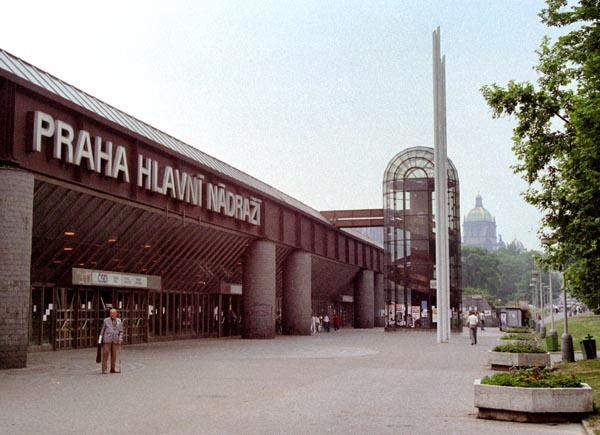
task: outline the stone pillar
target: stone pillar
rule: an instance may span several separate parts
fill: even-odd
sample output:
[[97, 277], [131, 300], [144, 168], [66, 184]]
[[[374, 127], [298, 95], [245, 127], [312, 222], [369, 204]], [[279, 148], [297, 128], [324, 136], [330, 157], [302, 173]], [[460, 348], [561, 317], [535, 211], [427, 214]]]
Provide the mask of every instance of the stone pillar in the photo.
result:
[[34, 176], [30, 173], [16, 168], [0, 166], [0, 369], [15, 368], [22, 368], [26, 366], [27, 354], [30, 298], [30, 279], [32, 240], [33, 206]]
[[357, 275], [355, 279], [355, 294], [354, 298], [355, 318], [355, 328], [372, 328], [374, 325], [374, 271], [363, 269]]
[[374, 327], [385, 327], [385, 314], [384, 310], [385, 308], [384, 285], [384, 277], [383, 273], [375, 273], [374, 276]]
[[250, 245], [244, 255], [243, 264], [243, 304], [242, 327], [242, 337], [252, 339], [265, 339], [274, 338], [275, 332], [276, 286], [276, 246], [272, 242], [257, 240]]
[[294, 251], [285, 261], [283, 275], [283, 291], [282, 310], [283, 334], [288, 335], [310, 335], [311, 317], [311, 268], [312, 257], [309, 253], [302, 251]]

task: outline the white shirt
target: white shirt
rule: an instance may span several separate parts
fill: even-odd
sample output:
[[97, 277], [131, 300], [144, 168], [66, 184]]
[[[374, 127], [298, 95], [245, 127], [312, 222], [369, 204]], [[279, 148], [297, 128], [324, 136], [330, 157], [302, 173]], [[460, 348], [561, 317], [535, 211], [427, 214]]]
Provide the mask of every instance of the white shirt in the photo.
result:
[[478, 322], [478, 319], [476, 315], [475, 314], [471, 314], [470, 316], [469, 314], [467, 321], [467, 325], [470, 327], [477, 326]]

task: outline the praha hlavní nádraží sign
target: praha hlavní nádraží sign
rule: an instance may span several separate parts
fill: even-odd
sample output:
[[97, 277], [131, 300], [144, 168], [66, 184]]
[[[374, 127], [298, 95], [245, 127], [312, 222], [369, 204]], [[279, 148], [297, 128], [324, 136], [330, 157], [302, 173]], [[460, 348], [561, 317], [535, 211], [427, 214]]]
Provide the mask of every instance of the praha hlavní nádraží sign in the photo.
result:
[[[206, 209], [233, 218], [255, 225], [260, 226], [261, 202], [258, 198], [248, 197], [229, 191], [224, 184], [204, 183], [204, 175], [190, 174], [167, 165], [160, 166], [157, 161], [138, 153], [137, 158], [137, 188], [148, 190], [199, 207], [203, 206], [203, 189], [205, 185]], [[34, 111], [33, 116], [33, 136], [30, 151], [42, 153], [43, 137], [52, 139], [52, 158], [77, 166], [84, 164], [88, 170], [115, 179], [130, 183], [127, 149], [121, 145], [115, 145], [99, 136], [92, 137], [90, 133], [84, 129], [76, 130], [69, 124], [41, 111]]]

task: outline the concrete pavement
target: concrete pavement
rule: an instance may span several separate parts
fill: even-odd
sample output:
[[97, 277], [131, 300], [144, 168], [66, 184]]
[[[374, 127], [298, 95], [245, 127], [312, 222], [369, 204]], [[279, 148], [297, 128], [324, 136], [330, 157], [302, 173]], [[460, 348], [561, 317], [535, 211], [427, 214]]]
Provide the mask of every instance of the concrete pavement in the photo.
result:
[[101, 375], [94, 349], [29, 354], [28, 368], [0, 372], [0, 432], [8, 434], [53, 433], [204, 434], [475, 434], [585, 434], [580, 424], [538, 425], [478, 420], [473, 405], [473, 380], [491, 373], [486, 366], [487, 350], [496, 344], [500, 334], [497, 329], [489, 329], [479, 334], [479, 345], [471, 347], [467, 334], [452, 335], [450, 344], [437, 345], [434, 332], [384, 333], [381, 329], [365, 330], [346, 329], [340, 332], [307, 337], [278, 337], [274, 340], [207, 339], [188, 340], [124, 347], [122, 374]]

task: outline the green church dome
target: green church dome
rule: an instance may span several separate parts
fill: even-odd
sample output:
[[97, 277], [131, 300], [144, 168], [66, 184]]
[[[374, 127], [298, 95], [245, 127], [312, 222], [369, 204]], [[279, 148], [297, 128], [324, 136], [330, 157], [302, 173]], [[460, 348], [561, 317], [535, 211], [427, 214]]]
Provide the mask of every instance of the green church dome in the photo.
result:
[[476, 222], [480, 221], [493, 222], [494, 219], [489, 211], [483, 207], [481, 194], [476, 195], [476, 203], [474, 208], [470, 210], [465, 219], [466, 222]]

